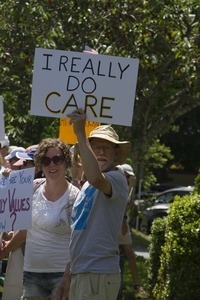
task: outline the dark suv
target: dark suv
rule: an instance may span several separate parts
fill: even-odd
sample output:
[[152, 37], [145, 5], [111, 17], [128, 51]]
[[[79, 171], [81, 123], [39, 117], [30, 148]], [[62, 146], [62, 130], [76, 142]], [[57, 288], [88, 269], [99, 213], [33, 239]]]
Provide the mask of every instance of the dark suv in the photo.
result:
[[156, 197], [155, 201], [155, 205], [149, 207], [143, 211], [142, 212], [142, 219], [140, 225], [140, 230], [150, 235], [150, 231], [152, 223], [156, 218], [161, 217], [167, 216], [168, 212], [169, 204], [173, 202], [176, 195], [177, 196], [183, 196], [189, 194], [193, 192], [194, 188], [190, 186], [186, 187], [181, 187], [170, 189], [158, 194]]

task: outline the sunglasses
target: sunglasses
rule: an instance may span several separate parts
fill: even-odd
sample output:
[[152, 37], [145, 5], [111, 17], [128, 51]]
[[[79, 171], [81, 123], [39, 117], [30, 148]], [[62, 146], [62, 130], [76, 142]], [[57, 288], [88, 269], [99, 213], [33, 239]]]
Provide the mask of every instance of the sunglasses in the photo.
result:
[[58, 154], [59, 155], [56, 155], [51, 158], [50, 158], [47, 156], [43, 156], [41, 159], [41, 164], [45, 166], [49, 166], [51, 163], [52, 161], [55, 165], [59, 165], [63, 163], [64, 162], [64, 158], [63, 156]]

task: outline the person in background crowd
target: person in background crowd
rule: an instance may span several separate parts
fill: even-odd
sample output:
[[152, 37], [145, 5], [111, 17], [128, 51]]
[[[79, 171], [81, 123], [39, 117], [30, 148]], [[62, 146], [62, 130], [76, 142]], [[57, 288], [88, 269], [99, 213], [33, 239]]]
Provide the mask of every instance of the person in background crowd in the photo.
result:
[[9, 163], [11, 169], [13, 170], [17, 170], [18, 169], [15, 165], [14, 167], [14, 163], [16, 163], [19, 159], [18, 157], [17, 159], [16, 153], [23, 152], [21, 153], [25, 152], [25, 148], [21, 147], [13, 147], [13, 148], [9, 153], [9, 154], [5, 156], [5, 158]]
[[92, 131], [87, 140], [85, 130], [86, 115], [82, 109], [77, 109], [73, 113], [68, 115], [74, 131], [77, 137], [79, 150], [84, 173], [87, 179], [82, 187], [73, 207], [72, 216], [72, 231], [70, 245], [70, 262], [67, 266], [63, 281], [57, 293], [59, 299], [63, 299], [78, 300], [76, 299], [116, 300], [120, 284], [119, 247], [118, 248], [119, 234], [126, 206], [128, 195], [128, 187], [124, 174], [115, 167], [123, 162], [130, 151], [130, 143], [127, 141], [119, 141], [119, 137], [113, 128], [109, 125], [103, 125], [98, 127]]
[[[5, 168], [3, 166], [3, 159], [0, 151], [0, 174], [2, 174], [4, 172]], [[1, 231], [0, 234], [0, 246], [2, 242], [2, 237], [3, 233]], [[2, 262], [0, 262], [0, 274], [2, 271]]]
[[[131, 274], [133, 282], [133, 285], [137, 292], [144, 292], [144, 290], [140, 283], [138, 275], [138, 273], [136, 261], [136, 256], [133, 250], [133, 245], [131, 232], [130, 228], [129, 223], [128, 209], [127, 209], [124, 216], [119, 240], [119, 245], [121, 249], [128, 261]], [[135, 188], [136, 178], [132, 167], [128, 164], [123, 164], [118, 166], [119, 169], [122, 170], [127, 180], [127, 181], [129, 188], [129, 192], [127, 208], [130, 205], [132, 193], [134, 188]], [[120, 295], [118, 295], [118, 299], [122, 299]]]
[[4, 140], [1, 140], [0, 143], [0, 152], [3, 160], [2, 165], [2, 166], [6, 168], [10, 168], [10, 164], [9, 163], [5, 158], [5, 157], [8, 153], [10, 144], [10, 142], [7, 136], [5, 134], [5, 136]]
[[78, 189], [66, 180], [65, 176], [67, 169], [71, 167], [71, 157], [69, 147], [63, 142], [58, 139], [48, 138], [41, 141], [35, 154], [34, 159], [36, 170], [44, 172], [45, 178], [34, 180], [34, 188], [32, 206], [32, 228], [28, 230], [24, 230], [18, 231], [14, 237], [7, 243], [1, 251], [1, 258], [9, 252], [14, 250], [21, 246], [23, 242], [26, 242], [24, 258], [24, 273], [23, 278], [24, 288], [23, 299], [52, 299], [56, 297], [56, 291], [62, 280], [66, 265], [69, 260], [69, 242], [71, 231], [70, 227], [71, 219], [71, 209], [79, 191]]
[[25, 168], [35, 167], [34, 158], [35, 152], [37, 151], [37, 147], [33, 148], [28, 147], [25, 151], [26, 152], [17, 152], [16, 155], [18, 159], [18, 160], [15, 164], [14, 162], [14, 166], [21, 166], [22, 169]]
[[3, 166], [3, 159], [0, 151], [0, 174], [2, 174], [5, 168]]
[[[0, 153], [0, 174], [4, 176], [9, 176], [9, 173], [12, 171], [8, 168], [3, 166], [5, 165], [4, 163], [5, 161], [3, 157], [2, 158], [1, 150]], [[2, 244], [2, 239], [7, 236], [6, 233], [2, 232], [0, 232], [0, 247]], [[2, 271], [2, 261], [0, 261], [0, 274]], [[0, 187], [0, 192], [1, 190], [1, 185]], [[2, 144], [2, 141], [1, 142]]]
[[[32, 145], [34, 146], [29, 146], [25, 151], [24, 153], [18, 152], [16, 153], [17, 157], [19, 159], [15, 164], [14, 162], [14, 167], [20, 167], [20, 169], [31, 168], [31, 167], [35, 167], [34, 157], [36, 150], [37, 152], [38, 145]], [[36, 167], [35, 170], [35, 179], [44, 177], [44, 175], [40, 169], [39, 171]]]
[[76, 186], [77, 186], [80, 190], [82, 186], [80, 181], [81, 181], [82, 176], [83, 172], [82, 164], [80, 156], [78, 153], [78, 149], [77, 145], [75, 145], [70, 148], [70, 151], [72, 155], [72, 168], [71, 166], [70, 171], [71, 183]]
[[[17, 250], [9, 252], [8, 260], [5, 277], [4, 282], [4, 287], [2, 295], [2, 300], [20, 300], [23, 293], [23, 274], [24, 254], [23, 256], [24, 247], [19, 247]], [[33, 147], [31, 152], [25, 153], [28, 149], [32, 149], [29, 146], [26, 150], [22, 147], [16, 147], [5, 157], [9, 160], [13, 170], [20, 170], [21, 168], [25, 168], [34, 167], [33, 158], [34, 160], [34, 155], [37, 149]], [[15, 232], [3, 233], [3, 238], [7, 243], [14, 236]], [[26, 160], [21, 159], [17, 156], [23, 153], [24, 157], [28, 158], [28, 162], [31, 162], [26, 164]]]

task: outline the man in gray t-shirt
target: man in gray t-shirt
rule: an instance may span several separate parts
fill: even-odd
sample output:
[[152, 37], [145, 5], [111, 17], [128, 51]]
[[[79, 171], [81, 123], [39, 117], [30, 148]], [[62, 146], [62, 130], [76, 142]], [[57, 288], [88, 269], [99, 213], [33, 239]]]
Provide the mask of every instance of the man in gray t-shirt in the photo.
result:
[[[122, 163], [130, 152], [130, 143], [126, 141], [119, 141], [118, 135], [110, 125], [102, 125], [93, 130], [87, 139], [85, 132], [86, 115], [82, 109], [77, 109], [73, 113], [68, 115], [74, 131], [77, 137], [79, 153], [81, 158], [84, 173], [87, 179], [80, 192], [74, 204], [72, 215], [72, 230], [70, 246], [70, 250], [71, 266], [67, 266], [65, 277], [62, 285], [58, 292], [58, 295], [68, 297], [72, 300], [83, 299], [108, 300], [116, 300], [120, 284], [119, 251], [118, 247], [119, 235], [128, 198], [128, 187], [126, 179], [123, 173], [115, 167]], [[71, 277], [70, 292], [69, 289], [69, 278]]]

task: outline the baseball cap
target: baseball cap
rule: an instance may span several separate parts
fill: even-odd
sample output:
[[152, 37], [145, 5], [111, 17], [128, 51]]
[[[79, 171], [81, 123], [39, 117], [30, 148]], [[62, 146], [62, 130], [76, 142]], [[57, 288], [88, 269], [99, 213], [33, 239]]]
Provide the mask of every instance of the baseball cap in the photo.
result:
[[23, 160], [34, 160], [34, 156], [37, 149], [38, 148], [32, 148], [30, 151], [26, 152], [18, 152], [16, 153], [16, 157]]
[[21, 147], [16, 147], [12, 150], [11, 151], [7, 156], [5, 156], [6, 161], [7, 160], [9, 160], [15, 157], [16, 157], [16, 153], [19, 152], [23, 152], [21, 153], [25, 152], [25, 148]]
[[129, 164], [124, 164], [120, 165], [120, 166], [123, 171], [131, 176], [135, 176], [133, 169]]

